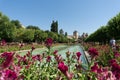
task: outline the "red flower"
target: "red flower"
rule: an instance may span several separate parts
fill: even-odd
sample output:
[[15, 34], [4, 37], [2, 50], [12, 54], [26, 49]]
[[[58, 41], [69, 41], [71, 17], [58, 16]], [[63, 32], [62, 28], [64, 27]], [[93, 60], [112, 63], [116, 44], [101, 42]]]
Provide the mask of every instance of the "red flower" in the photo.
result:
[[78, 61], [81, 55], [81, 53], [79, 52], [76, 53], [78, 59], [77, 59]]
[[60, 62], [58, 65], [58, 69], [64, 74], [66, 74], [66, 73], [68, 70], [68, 66], [65, 65], [64, 62]]

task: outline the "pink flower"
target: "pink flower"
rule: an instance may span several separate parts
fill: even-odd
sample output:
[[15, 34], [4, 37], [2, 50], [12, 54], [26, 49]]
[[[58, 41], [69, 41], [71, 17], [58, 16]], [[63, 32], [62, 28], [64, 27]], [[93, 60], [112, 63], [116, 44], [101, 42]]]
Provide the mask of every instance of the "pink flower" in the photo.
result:
[[79, 60], [81, 55], [81, 53], [79, 52], [76, 53], [77, 57], [77, 60]]

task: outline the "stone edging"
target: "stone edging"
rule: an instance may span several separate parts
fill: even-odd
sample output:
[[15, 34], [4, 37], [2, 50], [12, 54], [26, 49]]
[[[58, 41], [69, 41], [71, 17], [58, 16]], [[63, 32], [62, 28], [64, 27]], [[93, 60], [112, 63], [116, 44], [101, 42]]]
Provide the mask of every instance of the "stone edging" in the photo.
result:
[[90, 63], [91, 62], [91, 58], [88, 52], [86, 51], [84, 51], [86, 57], [88, 62]]

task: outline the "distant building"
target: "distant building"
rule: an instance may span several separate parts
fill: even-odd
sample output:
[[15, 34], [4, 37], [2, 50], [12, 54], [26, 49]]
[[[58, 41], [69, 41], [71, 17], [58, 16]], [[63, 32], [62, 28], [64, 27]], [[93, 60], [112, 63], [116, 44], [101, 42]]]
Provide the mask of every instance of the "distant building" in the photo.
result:
[[75, 30], [73, 33], [73, 35], [68, 35], [67, 38], [71, 39], [75, 39], [75, 41], [77, 41], [79, 36], [78, 32]]
[[88, 37], [88, 33], [83, 33], [82, 36], [82, 38], [84, 38]]
[[77, 40], [79, 36], [77, 31], [75, 30], [73, 33], [73, 37]]
[[73, 35], [68, 35], [67, 38], [69, 39], [73, 39], [74, 38]]

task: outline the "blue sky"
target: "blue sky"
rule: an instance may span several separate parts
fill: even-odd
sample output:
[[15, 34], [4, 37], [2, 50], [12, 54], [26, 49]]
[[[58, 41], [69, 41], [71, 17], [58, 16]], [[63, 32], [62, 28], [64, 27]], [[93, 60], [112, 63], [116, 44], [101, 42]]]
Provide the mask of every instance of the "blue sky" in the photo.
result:
[[59, 29], [63, 28], [64, 32], [68, 32], [69, 35], [74, 33], [72, 32], [75, 30], [77, 30], [78, 31], [80, 35], [84, 32], [90, 34], [97, 30], [101, 26], [106, 25], [109, 20], [113, 17], [117, 15], [120, 11], [120, 0], [0, 0], [0, 12], [1, 12], [6, 15], [12, 20], [19, 20], [22, 24], [26, 26], [31, 25], [38, 26], [43, 30], [50, 30], [50, 26], [53, 20], [58, 21]]

